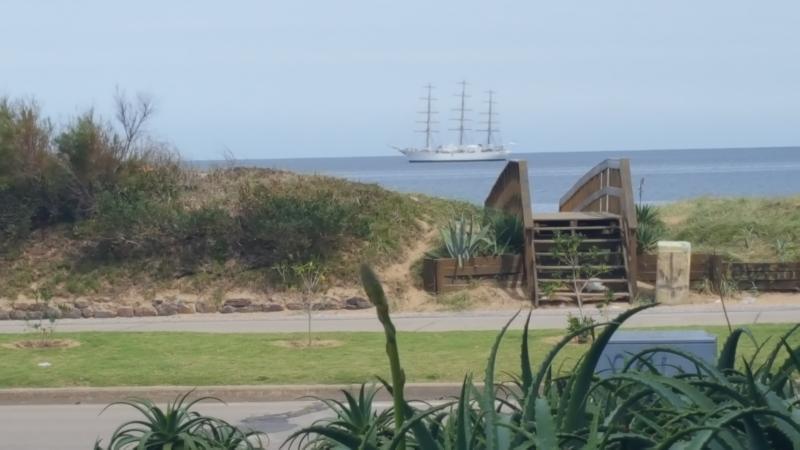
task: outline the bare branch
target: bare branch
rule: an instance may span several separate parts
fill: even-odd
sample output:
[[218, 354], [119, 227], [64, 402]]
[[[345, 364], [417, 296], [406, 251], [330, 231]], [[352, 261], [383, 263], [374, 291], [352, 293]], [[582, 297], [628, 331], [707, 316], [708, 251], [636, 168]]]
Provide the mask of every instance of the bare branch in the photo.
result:
[[150, 96], [142, 93], [137, 94], [135, 100], [129, 100], [125, 92], [117, 88], [114, 97], [115, 107], [116, 111], [115, 116], [123, 130], [124, 136], [121, 150], [123, 159], [130, 157], [134, 151], [136, 142], [140, 139], [144, 129], [143, 127], [155, 112], [155, 108], [152, 100]]

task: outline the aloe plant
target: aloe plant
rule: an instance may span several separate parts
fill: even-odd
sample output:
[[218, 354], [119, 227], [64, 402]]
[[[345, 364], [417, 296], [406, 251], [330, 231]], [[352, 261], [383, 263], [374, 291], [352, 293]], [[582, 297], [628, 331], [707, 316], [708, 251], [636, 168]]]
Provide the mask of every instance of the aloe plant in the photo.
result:
[[220, 419], [202, 415], [192, 409], [197, 403], [207, 400], [222, 401], [212, 397], [201, 397], [188, 402], [192, 390], [177, 397], [175, 401], [171, 402], [163, 409], [147, 399], [133, 398], [128, 400], [111, 403], [103, 411], [114, 405], [124, 405], [136, 409], [144, 417], [121, 424], [113, 433], [107, 447], [103, 447], [99, 439], [95, 444], [95, 450], [121, 450], [126, 449], [159, 450], [165, 449], [184, 450], [192, 449], [201, 450], [256, 450], [265, 448], [261, 433], [242, 430]]
[[374, 386], [367, 387], [366, 383], [362, 384], [357, 395], [353, 395], [349, 391], [343, 390], [344, 402], [333, 399], [325, 399], [315, 398], [325, 404], [334, 415], [332, 418], [323, 419], [315, 423], [310, 427], [293, 434], [287, 440], [286, 445], [296, 447], [324, 449], [339, 446], [344, 442], [366, 447], [371, 446], [376, 447], [380, 440], [392, 439], [393, 435], [392, 422], [393, 410], [385, 410], [379, 413], [373, 406], [374, 399], [379, 390]]
[[441, 237], [445, 248], [450, 257], [457, 260], [458, 267], [463, 267], [463, 263], [467, 260], [478, 255], [482, 248], [490, 245], [491, 243], [488, 237], [489, 227], [482, 227], [471, 217], [467, 220], [463, 215], [459, 219], [451, 220], [445, 228], [440, 230]]

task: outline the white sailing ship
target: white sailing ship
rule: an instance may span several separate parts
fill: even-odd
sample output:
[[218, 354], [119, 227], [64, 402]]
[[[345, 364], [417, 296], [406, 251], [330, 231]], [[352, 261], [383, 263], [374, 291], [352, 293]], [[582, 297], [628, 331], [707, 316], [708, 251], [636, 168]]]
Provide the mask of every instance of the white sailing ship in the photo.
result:
[[411, 147], [407, 148], [395, 148], [406, 156], [410, 162], [445, 162], [468, 161], [491, 161], [506, 160], [510, 153], [503, 145], [495, 142], [495, 138], [499, 130], [495, 128], [496, 122], [493, 118], [498, 114], [493, 110], [494, 104], [494, 91], [488, 91], [488, 110], [485, 114], [488, 119], [484, 122], [486, 128], [478, 131], [486, 132], [486, 138], [484, 142], [476, 144], [465, 144], [465, 132], [470, 131], [464, 124], [470, 120], [465, 117], [466, 110], [466, 81], [461, 81], [460, 106], [455, 111], [459, 114], [454, 120], [458, 120], [458, 127], [450, 130], [458, 132], [458, 144], [433, 145], [432, 135], [437, 132], [432, 126], [436, 123], [432, 117], [436, 113], [432, 108], [433, 101], [432, 94], [433, 85], [427, 84], [427, 97], [423, 98], [426, 102], [426, 110], [420, 113], [425, 115], [425, 120], [420, 122], [425, 124], [425, 129], [416, 131], [425, 133], [425, 146], [420, 148]]

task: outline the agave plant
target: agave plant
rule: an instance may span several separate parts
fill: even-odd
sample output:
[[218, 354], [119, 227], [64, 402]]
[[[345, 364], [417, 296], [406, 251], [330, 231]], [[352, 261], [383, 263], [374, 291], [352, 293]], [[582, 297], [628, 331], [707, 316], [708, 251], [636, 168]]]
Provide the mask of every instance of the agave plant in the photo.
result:
[[450, 257], [457, 260], [458, 267], [462, 267], [465, 261], [475, 256], [485, 247], [490, 245], [491, 243], [488, 237], [488, 227], [482, 227], [471, 217], [467, 220], [463, 215], [459, 219], [455, 219], [450, 221], [445, 229], [440, 230], [441, 237], [445, 248]]
[[637, 236], [638, 249], [642, 252], [648, 252], [654, 249], [658, 241], [662, 239], [666, 233], [666, 227], [660, 216], [658, 209], [655, 206], [647, 204], [638, 204], [635, 206], [638, 225]]
[[341, 391], [346, 402], [330, 399], [315, 398], [324, 403], [334, 415], [333, 418], [318, 421], [311, 426], [290, 436], [285, 444], [291, 447], [298, 447], [308, 449], [326, 449], [341, 448], [342, 443], [377, 446], [380, 441], [390, 439], [393, 435], [393, 410], [385, 410], [379, 413], [373, 406], [375, 396], [379, 390], [374, 385], [369, 387], [362, 383], [357, 396], [345, 390]]
[[488, 249], [490, 254], [494, 255], [498, 255], [507, 253], [520, 254], [524, 251], [524, 228], [522, 220], [519, 216], [507, 213], [501, 210], [486, 209], [484, 219], [484, 226], [487, 230]]
[[[381, 422], [382, 433], [374, 433], [371, 428], [334, 426], [301, 430], [296, 436], [324, 436], [331, 448], [388, 449], [413, 448], [427, 450], [570, 449], [602, 449], [619, 450], [642, 449], [730, 449], [734, 450], [800, 448], [800, 398], [796, 379], [800, 373], [800, 347], [792, 347], [787, 343], [800, 324], [782, 336], [767, 354], [763, 342], [751, 356], [737, 355], [739, 340], [753, 336], [745, 329], [734, 330], [726, 340], [716, 365], [671, 348], [651, 348], [631, 356], [621, 371], [602, 379], [595, 376], [595, 368], [613, 333], [629, 318], [652, 304], [626, 311], [610, 322], [579, 329], [566, 335], [545, 357], [535, 372], [529, 356], [528, 331], [531, 313], [525, 322], [520, 353], [520, 372], [511, 384], [495, 384], [495, 361], [500, 344], [511, 321], [500, 331], [489, 354], [482, 387], [474, 384], [471, 374], [466, 375], [456, 402], [416, 409], [403, 399], [401, 383], [385, 384], [396, 400], [391, 412], [402, 420]], [[553, 364], [559, 352], [576, 336], [599, 328], [595, 341], [567, 376], [554, 375]], [[661, 352], [672, 352], [690, 361], [694, 369], [671, 376], [661, 373], [650, 361], [653, 354]], [[399, 369], [398, 349], [393, 327], [387, 327], [387, 350], [393, 369]], [[365, 279], [368, 296], [379, 304], [384, 300], [376, 278]], [[385, 326], [391, 323], [387, 316], [380, 319]], [[741, 366], [736, 366], [737, 357], [741, 357]]]
[[244, 431], [220, 419], [202, 415], [192, 409], [197, 403], [207, 400], [222, 401], [212, 397], [203, 397], [187, 402], [192, 390], [177, 397], [175, 401], [169, 402], [164, 410], [147, 399], [134, 398], [124, 401], [110, 403], [103, 411], [114, 405], [126, 405], [139, 411], [144, 418], [123, 423], [113, 432], [107, 447], [103, 447], [98, 439], [95, 445], [95, 450], [126, 450], [130, 449], [145, 450], [160, 450], [164, 449], [179, 450], [256, 450], [265, 448], [261, 433], [251, 431]]

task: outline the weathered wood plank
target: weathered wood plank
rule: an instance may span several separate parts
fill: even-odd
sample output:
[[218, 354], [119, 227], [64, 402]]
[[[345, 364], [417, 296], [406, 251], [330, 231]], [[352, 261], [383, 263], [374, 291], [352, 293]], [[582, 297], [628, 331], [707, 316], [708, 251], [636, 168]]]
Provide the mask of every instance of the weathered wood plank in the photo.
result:
[[424, 259], [423, 264], [423, 285], [427, 291], [435, 293], [446, 292], [455, 288], [463, 288], [476, 281], [493, 279], [502, 284], [512, 287], [521, 282], [524, 271], [524, 258], [520, 255], [500, 255], [502, 256], [482, 257], [472, 258], [464, 263], [463, 267], [458, 267], [457, 261], [453, 259]]
[[[704, 254], [693, 254], [691, 258], [690, 281], [697, 282], [706, 279], [714, 283], [716, 276], [724, 275], [734, 280], [741, 289], [749, 289], [753, 287], [765, 291], [795, 291], [800, 290], [800, 263], [796, 262], [783, 263], [767, 262], [742, 262], [722, 261], [719, 256]], [[645, 282], [654, 282], [657, 275], [656, 255], [640, 255], [638, 280]], [[720, 267], [716, 269], [713, 266], [715, 260], [720, 260]]]

